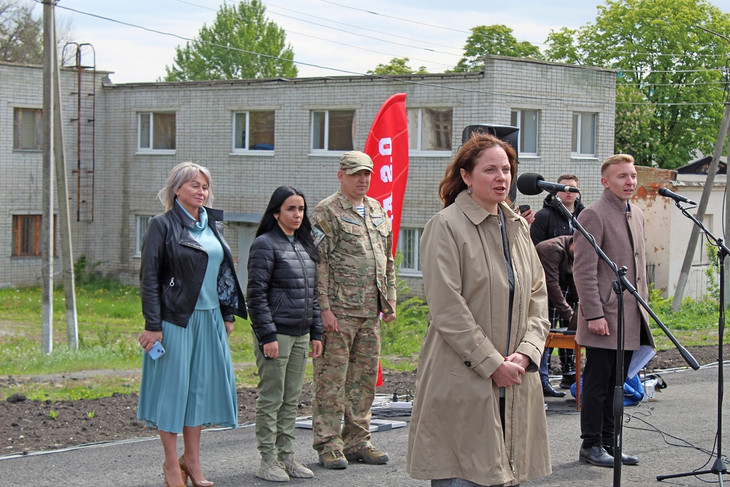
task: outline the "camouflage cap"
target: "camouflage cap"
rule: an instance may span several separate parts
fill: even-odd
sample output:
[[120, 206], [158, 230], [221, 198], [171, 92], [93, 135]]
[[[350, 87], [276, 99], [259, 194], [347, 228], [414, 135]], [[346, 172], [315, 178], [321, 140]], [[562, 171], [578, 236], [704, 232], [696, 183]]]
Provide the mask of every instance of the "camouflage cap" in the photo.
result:
[[346, 174], [350, 175], [362, 170], [367, 170], [373, 173], [373, 163], [371, 157], [360, 151], [350, 151], [345, 153], [340, 157], [339, 169], [344, 171]]

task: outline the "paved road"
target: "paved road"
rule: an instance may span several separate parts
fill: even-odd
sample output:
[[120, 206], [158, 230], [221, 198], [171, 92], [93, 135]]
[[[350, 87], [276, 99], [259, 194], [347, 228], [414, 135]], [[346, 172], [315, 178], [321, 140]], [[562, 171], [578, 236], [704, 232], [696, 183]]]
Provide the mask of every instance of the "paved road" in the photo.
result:
[[[661, 373], [669, 387], [657, 393], [656, 401], [626, 409], [624, 419], [624, 450], [640, 457], [640, 466], [622, 467], [620, 486], [707, 486], [708, 482], [718, 484], [719, 476], [715, 474], [657, 481], [655, 476], [686, 472], [694, 469], [711, 468], [704, 463], [715, 459], [705, 450], [712, 450], [717, 428], [717, 366], [694, 371], [688, 370]], [[163, 484], [161, 447], [157, 438], [152, 438], [20, 457], [0, 457], [0, 485], [97, 487], [101, 486], [158, 487]], [[374, 433], [373, 442], [390, 453], [392, 462], [385, 466], [353, 465], [343, 471], [327, 471], [316, 465], [316, 456], [311, 447], [311, 431], [299, 429], [295, 430], [297, 455], [315, 471], [315, 480], [294, 480], [290, 483], [306, 486], [429, 486], [428, 482], [411, 480], [405, 472], [407, 428]], [[546, 478], [526, 483], [522, 487], [545, 486], [615, 486], [612, 469], [587, 466], [576, 461], [579, 444], [579, 418], [574, 402], [563, 399], [549, 399], [547, 415], [550, 432], [553, 474]], [[234, 430], [206, 431], [202, 439], [203, 463], [207, 477], [219, 487], [275, 485], [256, 478], [254, 474], [259, 462], [252, 426]], [[729, 446], [727, 428], [723, 429], [723, 453]], [[727, 414], [723, 414], [723, 424], [730, 428]], [[730, 477], [726, 474], [722, 479], [730, 484]]]

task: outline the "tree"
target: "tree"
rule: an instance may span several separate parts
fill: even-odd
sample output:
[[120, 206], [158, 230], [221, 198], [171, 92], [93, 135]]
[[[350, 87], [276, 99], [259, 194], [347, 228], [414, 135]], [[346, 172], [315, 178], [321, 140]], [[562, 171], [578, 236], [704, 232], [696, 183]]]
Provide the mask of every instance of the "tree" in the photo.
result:
[[409, 57], [397, 58], [393, 57], [388, 64], [378, 64], [374, 70], [368, 70], [366, 74], [373, 75], [383, 75], [381, 76], [394, 75], [421, 74], [426, 74], [427, 72], [425, 66], [420, 66], [416, 72], [408, 65], [409, 61]]
[[43, 42], [42, 19], [32, 17], [33, 5], [12, 0], [0, 0], [0, 61], [33, 64], [43, 64]]
[[297, 77], [297, 68], [293, 62], [294, 54], [291, 46], [286, 44], [286, 35], [283, 29], [265, 16], [265, 7], [260, 0], [244, 0], [235, 5], [223, 4], [219, 10], [212, 26], [204, 25], [194, 40], [187, 42], [184, 48], [177, 47], [175, 60], [172, 66], [166, 66], [165, 81], [291, 77]]
[[729, 42], [699, 28], [704, 27], [719, 33], [730, 33], [730, 17], [705, 0], [607, 0], [605, 5], [599, 5], [596, 21], [574, 31], [567, 29], [550, 33], [546, 54], [549, 60], [605, 67], [617, 70], [616, 150], [631, 151], [638, 164], [674, 168], [689, 162], [697, 149], [711, 154], [715, 143], [726, 96], [723, 74], [730, 47]]
[[537, 46], [525, 41], [518, 41], [512, 34], [512, 29], [504, 25], [497, 24], [489, 26], [478, 26], [471, 29], [472, 33], [468, 38], [464, 47], [464, 55], [453, 70], [457, 72], [474, 72], [482, 70], [484, 63], [484, 56], [489, 55], [499, 55], [526, 58], [543, 59], [544, 57]]

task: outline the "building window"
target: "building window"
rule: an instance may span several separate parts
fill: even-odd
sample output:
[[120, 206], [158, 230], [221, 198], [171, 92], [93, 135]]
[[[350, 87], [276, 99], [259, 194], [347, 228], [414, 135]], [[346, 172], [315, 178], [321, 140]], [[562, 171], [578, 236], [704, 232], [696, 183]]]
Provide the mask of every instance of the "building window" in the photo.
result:
[[409, 149], [412, 151], [451, 151], [452, 147], [451, 143], [452, 137], [452, 109], [415, 108], [407, 110], [409, 138]]
[[275, 146], [274, 138], [275, 116], [275, 112], [273, 111], [253, 111], [237, 112], [233, 113], [233, 148], [234, 152], [253, 150], [273, 151]]
[[14, 150], [42, 150], [42, 109], [18, 108], [14, 108], [13, 143]]
[[312, 122], [311, 131], [312, 135], [311, 144], [312, 151], [348, 151], [353, 149], [354, 145], [354, 110], [327, 110], [323, 111], [312, 111]]
[[398, 249], [402, 255], [402, 260], [400, 266], [400, 272], [406, 274], [421, 274], [420, 251], [420, 241], [422, 229], [418, 228], [406, 228], [402, 227], [399, 232], [398, 243]]
[[519, 128], [518, 151], [520, 155], [538, 155], [538, 132], [539, 110], [519, 109], [511, 111], [511, 125]]
[[596, 150], [596, 129], [597, 113], [591, 113], [577, 112], [573, 114], [572, 141], [572, 146], [571, 150], [573, 154], [582, 155], [595, 156]]
[[136, 215], [136, 229], [135, 252], [135, 256], [139, 257], [141, 254], [143, 240], [152, 217], [150, 216]]
[[42, 215], [13, 215], [12, 220], [13, 229], [12, 234], [12, 248], [11, 255], [17, 257], [32, 257], [41, 256], [42, 228], [41, 223], [42, 219]]
[[176, 117], [175, 113], [150, 112], [140, 112], [138, 115], [138, 150], [142, 152], [155, 151], [174, 151], [176, 148]]

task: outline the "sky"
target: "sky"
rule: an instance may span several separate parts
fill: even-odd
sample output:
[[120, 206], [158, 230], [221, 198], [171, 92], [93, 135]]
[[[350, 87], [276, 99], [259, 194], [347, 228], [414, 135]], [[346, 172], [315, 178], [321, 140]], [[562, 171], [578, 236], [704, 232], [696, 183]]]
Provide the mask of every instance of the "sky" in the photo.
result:
[[[293, 49], [300, 77], [310, 77], [364, 74], [379, 64], [387, 64], [394, 57], [408, 57], [410, 68], [425, 67], [428, 72], [437, 73], [453, 68], [462, 56], [464, 44], [473, 26], [503, 24], [511, 28], [516, 39], [530, 42], [542, 48], [550, 31], [564, 27], [577, 28], [595, 21], [598, 7], [604, 1], [582, 0], [531, 0], [456, 2], [440, 0], [294, 0], [263, 0], [267, 17], [286, 31], [287, 41]], [[211, 25], [223, 0], [57, 0], [56, 19], [59, 32], [66, 30], [75, 42], [92, 45], [82, 49], [82, 65], [96, 65], [97, 70], [114, 72], [109, 76], [114, 83], [152, 82], [165, 76], [165, 65], [172, 65], [177, 47], [194, 38], [204, 24]], [[730, 0], [711, 0], [723, 12], [730, 13]], [[42, 14], [42, 6], [37, 4], [35, 13]]]

